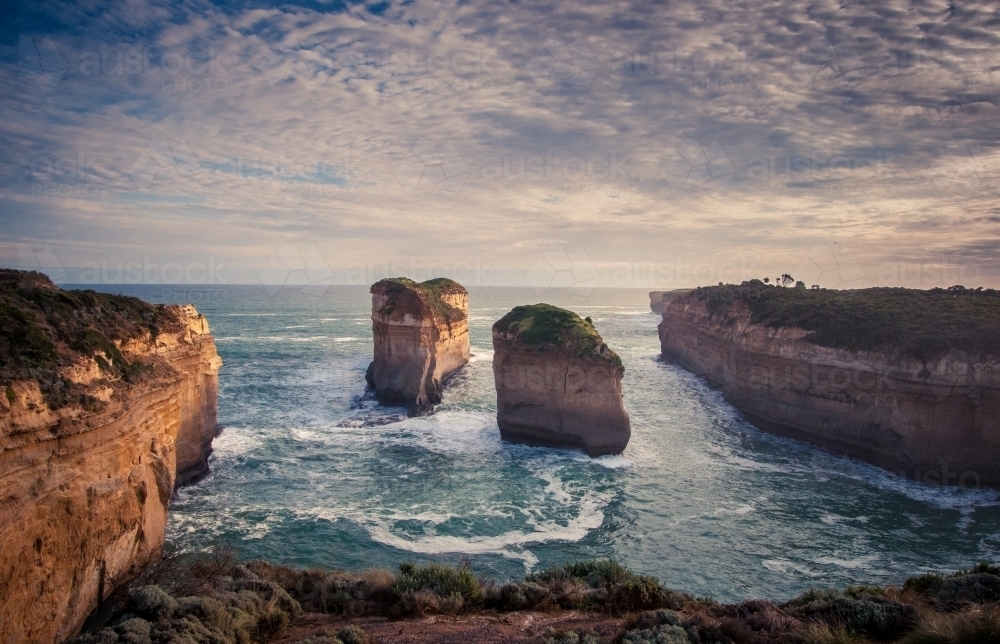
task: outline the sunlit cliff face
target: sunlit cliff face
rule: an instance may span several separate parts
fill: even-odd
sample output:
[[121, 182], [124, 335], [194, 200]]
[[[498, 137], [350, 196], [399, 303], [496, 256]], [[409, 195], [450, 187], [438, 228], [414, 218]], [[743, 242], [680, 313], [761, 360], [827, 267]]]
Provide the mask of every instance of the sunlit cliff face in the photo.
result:
[[797, 3], [762, 8], [743, 3], [416, 3], [182, 6], [139, 1], [114, 6], [68, 4], [22, 5], [5, 21], [0, 171], [3, 264], [44, 269], [61, 281], [186, 283], [369, 283], [401, 273], [418, 280], [441, 274], [473, 287], [505, 283], [535, 286], [672, 288], [785, 273], [826, 287], [998, 285], [996, 185], [998, 55], [995, 8], [983, 5], [882, 3], [869, 7]]

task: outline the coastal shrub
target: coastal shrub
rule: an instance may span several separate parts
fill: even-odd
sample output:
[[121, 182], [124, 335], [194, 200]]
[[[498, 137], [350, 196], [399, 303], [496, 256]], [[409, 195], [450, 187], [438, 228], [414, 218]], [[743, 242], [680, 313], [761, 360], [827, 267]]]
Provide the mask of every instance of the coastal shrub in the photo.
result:
[[420, 591], [430, 591], [454, 605], [457, 601], [455, 594], [461, 599], [463, 604], [474, 605], [481, 604], [485, 596], [480, 582], [471, 570], [466, 567], [454, 567], [435, 563], [424, 565], [418, 565], [404, 562], [400, 567], [400, 573], [393, 584], [392, 591], [399, 599], [408, 593], [415, 594]]
[[824, 622], [829, 625], [840, 625], [849, 631], [877, 639], [887, 639], [901, 636], [911, 630], [917, 622], [917, 612], [913, 606], [880, 596], [862, 593], [855, 597], [840, 596], [829, 600], [821, 599], [796, 607], [795, 612], [804, 619]]
[[527, 581], [505, 584], [487, 594], [486, 607], [509, 611], [527, 610], [555, 603], [555, 597], [550, 589], [537, 583]]
[[[693, 641], [701, 642], [701, 639], [695, 640], [690, 640], [688, 632], [684, 627], [682, 616], [670, 610], [660, 610], [653, 612], [648, 612], [640, 617], [638, 627], [626, 632], [622, 639], [622, 644], [689, 644]], [[694, 630], [697, 634], [697, 626]]]
[[960, 570], [948, 576], [930, 573], [909, 578], [904, 584], [903, 588], [948, 603], [972, 602], [977, 603], [1000, 601], [1000, 567], [989, 563], [980, 563], [969, 569]]
[[355, 625], [349, 625], [338, 632], [337, 637], [343, 644], [373, 644], [372, 638], [362, 629]]
[[170, 618], [177, 612], [179, 605], [177, 601], [158, 586], [151, 585], [134, 588], [129, 593], [135, 605], [135, 610], [139, 615], [153, 619]]
[[[616, 562], [608, 560], [596, 560], [580, 562], [570, 562], [562, 566], [553, 566], [539, 573], [527, 576], [527, 580], [550, 588], [560, 604], [565, 607], [576, 607], [599, 606], [615, 612], [660, 608], [669, 605], [672, 593], [666, 589], [653, 577], [636, 574]], [[590, 589], [581, 592], [580, 585]]]
[[921, 619], [919, 627], [902, 640], [903, 644], [989, 644], [1000, 642], [1000, 608], [996, 607], [985, 608], [976, 606], [963, 611], [952, 613], [927, 612]]
[[262, 579], [245, 567], [237, 565], [231, 569], [232, 576], [216, 578], [215, 587], [205, 591], [205, 595], [174, 597], [158, 585], [140, 585], [128, 589], [126, 611], [108, 625], [77, 637], [70, 644], [245, 644], [269, 642], [281, 634], [301, 612], [301, 607], [278, 584]]
[[980, 603], [1000, 601], [1000, 576], [989, 573], [972, 573], [948, 577], [942, 580], [939, 587], [935, 591], [932, 596], [942, 602], [954, 603], [971, 602]]
[[600, 640], [594, 633], [586, 630], [578, 630], [564, 631], [550, 627], [540, 636], [532, 641], [541, 644], [599, 644]]
[[870, 644], [871, 641], [866, 637], [862, 635], [847, 629], [841, 625], [813, 624], [806, 628], [799, 639], [805, 644]]

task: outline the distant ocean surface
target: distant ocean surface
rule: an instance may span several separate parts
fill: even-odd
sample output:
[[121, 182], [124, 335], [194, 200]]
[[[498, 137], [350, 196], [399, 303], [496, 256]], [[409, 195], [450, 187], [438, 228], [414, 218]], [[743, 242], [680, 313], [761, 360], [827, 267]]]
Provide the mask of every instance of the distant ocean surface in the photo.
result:
[[[645, 291], [594, 291], [581, 298], [564, 291], [492, 288], [473, 291], [470, 298], [471, 361], [449, 384], [435, 415], [407, 420], [402, 409], [381, 407], [365, 397], [364, 372], [372, 356], [370, 297], [366, 287], [332, 287], [312, 293], [259, 286], [196, 287], [103, 285], [91, 288], [134, 295], [153, 302], [192, 302], [208, 318], [224, 363], [220, 376], [219, 420], [226, 430], [216, 441], [210, 476], [178, 493], [169, 515], [168, 540], [194, 550], [229, 543], [242, 555], [295, 565], [348, 569], [393, 568], [403, 561], [470, 561], [475, 570], [508, 579], [566, 560], [613, 558], [640, 572], [655, 575], [669, 587], [728, 602], [757, 597], [787, 599], [808, 588], [863, 583], [897, 583], [918, 571], [959, 568], [981, 560], [1000, 560], [1000, 495], [996, 491], [947, 489], [915, 483], [873, 467], [755, 429], [702, 380], [660, 359], [656, 325]], [[632, 419], [632, 440], [623, 455], [592, 460], [578, 452], [504, 444], [498, 435], [490, 326], [514, 305], [541, 301], [562, 305], [589, 317], [625, 364], [625, 405]]]

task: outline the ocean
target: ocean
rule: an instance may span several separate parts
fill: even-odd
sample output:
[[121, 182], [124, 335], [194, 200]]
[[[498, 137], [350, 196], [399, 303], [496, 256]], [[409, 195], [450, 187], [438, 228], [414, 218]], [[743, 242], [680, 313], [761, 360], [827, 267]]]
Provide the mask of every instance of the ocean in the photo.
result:
[[[586, 293], [508, 288], [473, 289], [470, 295], [471, 362], [446, 384], [443, 402], [430, 417], [406, 418], [404, 409], [381, 407], [365, 392], [364, 372], [373, 354], [368, 287], [334, 286], [310, 290], [257, 286], [100, 285], [87, 287], [137, 296], [152, 302], [193, 303], [208, 319], [225, 365], [220, 372], [219, 421], [226, 429], [216, 442], [209, 476], [178, 492], [169, 513], [168, 542], [193, 551], [227, 544], [241, 555], [292, 565], [346, 569], [393, 568], [406, 561], [468, 562], [476, 571], [506, 580], [571, 560], [613, 558], [640, 572], [658, 577], [668, 587], [727, 602], [753, 598], [788, 599], [811, 587], [898, 583], [914, 572], [956, 569], [983, 560], [1000, 560], [1000, 492], [925, 485], [795, 440], [768, 435], [751, 425], [703, 380], [660, 358], [656, 324], [644, 290], [594, 290]], [[514, 305], [541, 301], [561, 305], [588, 317], [624, 362], [623, 398], [632, 423], [632, 439], [623, 455], [591, 459], [579, 452], [506, 444], [498, 436], [490, 326]]]

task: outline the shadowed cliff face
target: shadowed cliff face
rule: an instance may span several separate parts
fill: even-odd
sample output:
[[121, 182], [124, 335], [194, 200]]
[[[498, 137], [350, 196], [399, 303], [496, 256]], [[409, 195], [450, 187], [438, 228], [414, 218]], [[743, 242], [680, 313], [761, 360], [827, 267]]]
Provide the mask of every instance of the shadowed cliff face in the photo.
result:
[[[216, 429], [217, 372], [221, 364], [205, 319], [190, 307], [159, 307], [157, 335], [139, 325], [118, 337], [91, 353], [86, 345], [65, 343], [78, 330], [27, 306], [20, 309], [51, 343], [55, 358], [32, 366], [41, 378], [12, 380], [8, 375], [0, 405], [0, 590], [0, 641], [7, 643], [45, 643], [62, 641], [74, 633], [97, 603], [159, 552], [163, 543], [168, 504], [176, 486], [204, 474]], [[56, 383], [65, 394], [54, 410], [39, 382]], [[51, 296], [73, 302], [81, 293], [60, 291], [50, 284]], [[137, 301], [116, 302], [143, 311]], [[117, 305], [112, 295], [105, 306]]]
[[419, 284], [403, 278], [381, 280], [371, 287], [374, 346], [374, 359], [369, 368], [366, 377], [381, 403], [406, 406], [410, 415], [428, 414], [441, 399], [441, 386], [447, 377], [469, 361], [470, 351], [467, 323], [468, 293], [462, 286], [448, 279], [431, 280]]
[[[691, 294], [665, 302], [659, 330], [662, 354], [721, 388], [727, 400], [763, 429], [809, 440], [928, 483], [967, 486], [1000, 484], [1000, 361], [987, 353], [970, 353], [955, 347], [918, 357], [904, 350], [864, 351], [817, 345], [803, 328], [752, 322], [751, 306], [737, 299], [722, 306]], [[903, 348], [915, 344], [889, 333], [885, 336]]]
[[497, 391], [497, 420], [503, 440], [534, 445], [577, 448], [592, 456], [622, 453], [630, 437], [629, 418], [623, 407], [621, 381], [624, 371], [619, 358], [603, 341], [591, 324], [568, 311], [547, 305], [536, 305], [532, 307], [517, 307], [493, 326], [494, 357], [493, 366]]

